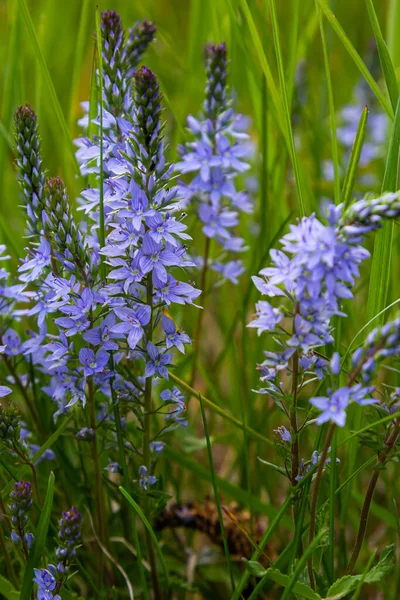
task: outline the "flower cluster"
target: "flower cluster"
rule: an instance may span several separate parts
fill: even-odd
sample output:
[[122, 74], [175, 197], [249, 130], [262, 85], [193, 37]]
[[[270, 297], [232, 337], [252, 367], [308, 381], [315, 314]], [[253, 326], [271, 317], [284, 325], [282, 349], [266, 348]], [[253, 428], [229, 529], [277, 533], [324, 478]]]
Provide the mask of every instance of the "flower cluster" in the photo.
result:
[[214, 260], [210, 261], [209, 250], [205, 253], [203, 264], [220, 273], [224, 279], [237, 283], [239, 277], [244, 271], [242, 261], [236, 258], [228, 260], [230, 256], [239, 254], [245, 250], [243, 239], [235, 235], [233, 230], [239, 223], [239, 211], [251, 212], [252, 207], [247, 194], [235, 188], [235, 178], [250, 168], [245, 159], [251, 155], [251, 147], [247, 140], [245, 119], [240, 115], [235, 114], [228, 99], [227, 88], [227, 52], [225, 43], [217, 45], [211, 44], [206, 47], [206, 60], [207, 80], [204, 107], [204, 113], [200, 119], [188, 117], [188, 127], [195, 140], [188, 143], [180, 149], [182, 159], [177, 166], [183, 174], [194, 173], [194, 178], [188, 183], [181, 182], [180, 190], [185, 199], [183, 205], [188, 205], [190, 201], [197, 204], [199, 217], [203, 227], [203, 232], [208, 240], [215, 239], [222, 248], [221, 254]]
[[[346, 409], [352, 400], [361, 405], [366, 405], [378, 402], [379, 401], [371, 396], [376, 387], [373, 385], [378, 365], [388, 357], [400, 355], [400, 317], [380, 327], [374, 329], [368, 336], [363, 346], [359, 347], [353, 354], [351, 360], [352, 372], [347, 385], [334, 391], [328, 390], [327, 397], [313, 397], [309, 402], [322, 412], [317, 419], [318, 424], [330, 421], [339, 426], [344, 426], [346, 419]], [[334, 375], [338, 375], [340, 371], [340, 358], [338, 353], [334, 353], [330, 366], [331, 371]], [[362, 382], [355, 383], [358, 378]]]
[[57, 560], [57, 565], [49, 564], [46, 569], [34, 569], [35, 576], [34, 581], [38, 587], [38, 600], [61, 600], [59, 593], [67, 580], [70, 576], [70, 568], [76, 555], [76, 551], [80, 544], [81, 538], [81, 516], [74, 505], [69, 511], [64, 511], [59, 521], [58, 545], [56, 549], [55, 556]]
[[[351, 288], [359, 274], [359, 264], [370, 255], [362, 245], [365, 234], [380, 227], [383, 218], [393, 218], [400, 214], [399, 193], [389, 193], [377, 198], [366, 198], [357, 202], [344, 211], [342, 204], [337, 207], [330, 205], [328, 209], [328, 221], [325, 225], [313, 215], [303, 219], [290, 227], [290, 232], [281, 239], [283, 250], [271, 250], [272, 267], [265, 268], [253, 280], [259, 291], [269, 298], [279, 297], [282, 301], [275, 307], [269, 300], [258, 301], [256, 318], [248, 325], [257, 329], [258, 333], [280, 331], [280, 352], [266, 352], [266, 360], [259, 366], [262, 381], [268, 382], [264, 392], [280, 393], [275, 381], [278, 373], [287, 367], [291, 358], [297, 353], [302, 373], [315, 372], [320, 379], [328, 364], [313, 351], [319, 346], [332, 343], [331, 321], [334, 316], [344, 316], [341, 306], [343, 299], [353, 298]], [[285, 321], [288, 317], [293, 321], [293, 329], [289, 332], [285, 327]]]
[[13, 489], [10, 495], [10, 500], [9, 509], [11, 517], [11, 527], [12, 525], [11, 538], [16, 545], [21, 545], [25, 558], [27, 558], [29, 550], [32, 544], [34, 538], [33, 534], [27, 531], [28, 519], [29, 512], [32, 506], [32, 491], [30, 482], [26, 481], [20, 481], [14, 484]]

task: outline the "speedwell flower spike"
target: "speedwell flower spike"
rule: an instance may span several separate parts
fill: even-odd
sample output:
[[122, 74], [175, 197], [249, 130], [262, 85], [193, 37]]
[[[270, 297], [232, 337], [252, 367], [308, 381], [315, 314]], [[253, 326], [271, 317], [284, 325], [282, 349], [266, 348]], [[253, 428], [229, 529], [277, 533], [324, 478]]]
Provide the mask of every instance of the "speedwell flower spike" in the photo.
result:
[[41, 220], [44, 198], [43, 189], [45, 181], [45, 177], [42, 165], [40, 142], [38, 131], [36, 113], [27, 105], [21, 106], [16, 110], [14, 117], [15, 127], [16, 159], [18, 170], [18, 177], [25, 201], [27, 213], [27, 223], [29, 235], [38, 236], [42, 230]]

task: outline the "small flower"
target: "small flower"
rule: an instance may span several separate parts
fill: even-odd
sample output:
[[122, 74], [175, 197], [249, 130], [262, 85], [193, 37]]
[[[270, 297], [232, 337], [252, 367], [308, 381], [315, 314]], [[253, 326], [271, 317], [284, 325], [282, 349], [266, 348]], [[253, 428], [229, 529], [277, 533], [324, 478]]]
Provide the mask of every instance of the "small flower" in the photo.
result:
[[148, 325], [151, 315], [151, 310], [150, 306], [139, 306], [135, 309], [125, 308], [115, 308], [114, 311], [118, 318], [122, 321], [111, 328], [112, 333], [113, 332], [127, 335], [127, 338], [130, 348], [134, 349], [142, 338], [144, 334], [144, 326]]
[[172, 359], [172, 355], [167, 353], [163, 353], [158, 349], [156, 345], [151, 342], [147, 343], [147, 352], [150, 359], [146, 364], [145, 373], [145, 378], [151, 377], [158, 374], [161, 377], [168, 379], [168, 370], [166, 365], [170, 364]]
[[146, 466], [143, 465], [139, 467], [139, 473], [140, 477], [139, 482], [139, 486], [143, 489], [147, 491], [148, 487], [155, 484], [157, 480], [158, 479], [154, 476], [148, 474], [148, 470]]
[[323, 412], [317, 417], [317, 424], [321, 424], [330, 420], [338, 426], [343, 427], [346, 420], [346, 409], [350, 400], [350, 392], [349, 388], [345, 387], [337, 390], [327, 397], [315, 397], [310, 400], [310, 403]]
[[103, 373], [106, 366], [109, 360], [109, 353], [100, 349], [95, 356], [93, 350], [86, 348], [82, 348], [79, 353], [79, 359], [83, 367], [83, 371], [85, 376], [93, 375], [99, 373]]
[[291, 435], [289, 431], [283, 425], [279, 427], [273, 431], [280, 436], [283, 442], [287, 442], [290, 443], [291, 441]]
[[58, 594], [53, 596], [52, 592], [53, 592], [56, 586], [56, 581], [54, 577], [49, 570], [45, 569], [36, 569], [35, 567], [34, 572], [35, 576], [33, 580], [38, 586], [38, 591], [37, 600], [62, 600]]

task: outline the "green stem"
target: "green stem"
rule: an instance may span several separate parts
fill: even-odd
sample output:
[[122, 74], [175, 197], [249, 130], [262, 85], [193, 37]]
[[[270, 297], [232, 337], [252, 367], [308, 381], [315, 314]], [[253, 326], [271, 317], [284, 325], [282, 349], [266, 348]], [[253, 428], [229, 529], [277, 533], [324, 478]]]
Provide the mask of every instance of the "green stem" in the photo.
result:
[[[97, 520], [97, 528], [100, 541], [105, 545], [106, 537], [106, 527], [105, 523], [102, 484], [102, 475], [99, 460], [96, 418], [93, 382], [92, 377], [88, 377], [88, 382], [89, 396], [88, 400], [89, 410], [90, 426], [94, 433], [92, 441], [92, 457], [95, 474], [95, 492]], [[104, 559], [103, 552], [100, 552], [99, 579], [101, 581], [104, 564]]]
[[[120, 420], [120, 414], [118, 401], [115, 396], [115, 392], [113, 386], [113, 378], [111, 384], [111, 392], [114, 416], [119, 452], [119, 460], [122, 470], [124, 486], [128, 493], [131, 493], [131, 482], [125, 457], [125, 451]], [[140, 542], [138, 536], [136, 521], [136, 516], [133, 514], [132, 521], [133, 539], [136, 551], [141, 582], [145, 599], [149, 600], [146, 578], [144, 571], [142, 560], [142, 556]], [[114, 364], [113, 355], [111, 355], [111, 361], [112, 369], [114, 372]]]
[[[143, 461], [150, 475], [151, 463], [151, 452], [150, 448], [151, 436], [152, 391], [152, 377], [148, 377], [145, 384], [144, 403], [144, 425], [143, 448]], [[161, 593], [157, 573], [157, 568], [152, 540], [149, 532], [146, 528], [146, 542], [151, 571], [154, 595], [156, 600], [161, 600]], [[151, 312], [146, 339], [147, 343], [152, 342], [153, 336], [153, 291], [152, 274], [150, 273], [147, 278], [146, 295], [146, 299], [147, 305], [151, 307]], [[150, 507], [150, 502], [146, 493], [144, 504], [146, 516], [151, 522]]]
[[[330, 426], [318, 464], [311, 503], [310, 512], [309, 537], [309, 546], [313, 543], [315, 532], [317, 505], [319, 491], [322, 475], [331, 441], [336, 428], [336, 426], [333, 422]], [[310, 553], [308, 560], [308, 571], [311, 588], [315, 590], [315, 582], [313, 570], [313, 555]]]
[[205, 292], [207, 277], [209, 257], [210, 255], [211, 239], [207, 237], [206, 238], [203, 259], [203, 264], [200, 282], [200, 288], [202, 292], [202, 308], [199, 312], [195, 332], [193, 343], [193, 362], [190, 382], [190, 386], [193, 387], [196, 378], [197, 366], [200, 348], [201, 334], [206, 302], [206, 296]]
[[378, 458], [368, 486], [365, 497], [360, 519], [359, 527], [355, 544], [348, 566], [346, 570], [346, 575], [352, 575], [361, 550], [367, 527], [369, 512], [375, 489], [381, 470], [382, 466], [385, 465], [391, 451], [395, 445], [399, 437], [400, 429], [400, 422], [395, 423], [392, 431], [385, 443], [387, 447], [380, 454]]

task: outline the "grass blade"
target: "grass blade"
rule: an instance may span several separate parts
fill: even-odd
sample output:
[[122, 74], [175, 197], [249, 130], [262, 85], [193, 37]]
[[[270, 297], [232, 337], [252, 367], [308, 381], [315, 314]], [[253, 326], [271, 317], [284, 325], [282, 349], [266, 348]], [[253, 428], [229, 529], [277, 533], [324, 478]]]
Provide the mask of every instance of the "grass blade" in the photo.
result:
[[54, 85], [41, 50], [33, 22], [26, 4], [26, 0], [19, 0], [20, 7], [35, 51], [36, 56], [43, 72], [44, 79], [45, 79], [52, 102], [54, 111], [56, 115], [68, 149], [77, 174], [80, 175], [80, 170], [78, 162], [76, 158], [75, 151], [71, 138], [69, 134], [68, 127], [60, 105]]
[[291, 116], [288, 98], [288, 92], [286, 86], [285, 76], [282, 58], [279, 29], [279, 25], [277, 20], [275, 0], [270, 0], [273, 34], [276, 57], [277, 61], [280, 84], [284, 110], [284, 114], [286, 122], [287, 135], [289, 143], [289, 149], [292, 160], [300, 212], [301, 217], [305, 215], [302, 190], [298, 163], [291, 121]]
[[[371, 267], [367, 309], [367, 320], [371, 319], [385, 308], [387, 301], [388, 292], [390, 280], [390, 268], [392, 252], [394, 223], [392, 221], [384, 223], [381, 229], [376, 233]], [[382, 188], [382, 192], [393, 191], [397, 189], [400, 140], [400, 100], [397, 105], [395, 118]], [[382, 324], [382, 316], [377, 319], [377, 325]]]
[[368, 108], [366, 105], [362, 112], [353, 144], [351, 152], [350, 159], [348, 164], [342, 189], [342, 199], [345, 208], [349, 205], [354, 186], [356, 174], [365, 137], [366, 128], [368, 117]]
[[376, 41], [381, 65], [392, 106], [394, 112], [396, 109], [399, 93], [397, 79], [394, 67], [387, 47], [381, 31], [379, 23], [372, 0], [366, 0], [367, 7], [371, 23]]
[[327, 46], [323, 18], [317, 2], [316, 7], [318, 15], [323, 53], [327, 84], [330, 119], [331, 131], [332, 155], [334, 170], [334, 197], [336, 205], [340, 204], [341, 199], [340, 186], [340, 181], [339, 162], [337, 138], [335, 112], [331, 76], [329, 62], [328, 50]]
[[365, 64], [338, 21], [328, 5], [327, 0], [317, 0], [322, 10], [346, 49], [374, 94], [381, 105], [390, 118], [394, 119], [394, 111], [367, 68]]
[[[222, 409], [216, 404], [203, 396], [202, 399], [207, 406], [226, 420], [231, 422], [236, 426], [243, 430], [244, 428], [243, 423]], [[192, 396], [198, 399], [198, 392], [191, 387], [175, 375], [173, 373], [169, 373], [170, 379], [176, 383], [180, 388], [184, 390]], [[249, 427], [246, 428], [248, 434], [255, 438], [260, 440], [270, 446], [274, 446], [273, 442], [255, 430]]]
[[120, 485], [119, 489], [128, 502], [132, 507], [142, 521], [150, 535], [157, 552], [164, 574], [165, 578], [165, 584], [168, 589], [168, 574], [160, 546], [157, 538], [149, 522], [140, 507], [126, 490]]
[[306, 564], [309, 556], [316, 550], [321, 540], [326, 534], [326, 530], [322, 530], [313, 540], [311, 544], [307, 548], [302, 555], [297, 564], [288, 584], [285, 588], [285, 590], [280, 600], [288, 600], [296, 583], [301, 575]]
[[[255, 496], [250, 497], [247, 491], [231, 483], [225, 479], [216, 476], [216, 480], [219, 488], [226, 494], [230, 496], [237, 502], [246, 506], [251, 503], [255, 511], [265, 515], [272, 519], [276, 517], [278, 513], [277, 509], [261, 500]], [[210, 472], [196, 461], [192, 460], [184, 454], [175, 449], [170, 446], [165, 446], [163, 451], [168, 459], [180, 465], [195, 474], [197, 478], [206, 481], [211, 482]], [[288, 518], [284, 519], [282, 514], [282, 525], [286, 528], [292, 528], [292, 520]]]
[[43, 507], [38, 525], [36, 531], [34, 542], [30, 551], [21, 588], [20, 596], [20, 600], [29, 600], [33, 585], [33, 569], [39, 567], [41, 558], [45, 547], [46, 539], [49, 526], [53, 500], [55, 479], [53, 473], [50, 473], [47, 491]]
[[205, 411], [201, 394], [199, 393], [198, 395], [206, 440], [207, 444], [207, 451], [210, 469], [211, 478], [220, 527], [224, 550], [228, 567], [228, 569], [232, 590], [234, 593], [235, 586], [230, 555], [225, 530], [222, 512], [220, 503], [217, 483], [213, 460], [211, 444]]

